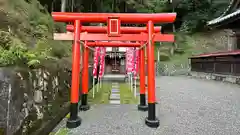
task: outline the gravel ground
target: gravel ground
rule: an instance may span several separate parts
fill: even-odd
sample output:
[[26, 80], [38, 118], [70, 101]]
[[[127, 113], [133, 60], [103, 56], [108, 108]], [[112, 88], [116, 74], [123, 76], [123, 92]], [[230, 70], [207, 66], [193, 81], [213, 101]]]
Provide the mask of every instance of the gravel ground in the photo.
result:
[[[240, 87], [236, 85], [204, 80], [193, 79], [186, 77], [179, 77], [174, 76], [170, 77], [166, 77], [156, 78], [157, 96], [157, 100], [160, 104], [157, 104], [157, 116], [160, 120], [160, 127], [156, 129], [149, 128], [144, 124], [144, 120], [147, 115], [147, 112], [138, 112], [136, 106], [137, 105], [102, 105], [92, 106], [91, 110], [79, 114], [82, 119], [82, 125], [75, 129], [70, 130], [69, 134], [72, 135], [240, 135]], [[65, 125], [65, 120], [63, 120], [63, 121]]]

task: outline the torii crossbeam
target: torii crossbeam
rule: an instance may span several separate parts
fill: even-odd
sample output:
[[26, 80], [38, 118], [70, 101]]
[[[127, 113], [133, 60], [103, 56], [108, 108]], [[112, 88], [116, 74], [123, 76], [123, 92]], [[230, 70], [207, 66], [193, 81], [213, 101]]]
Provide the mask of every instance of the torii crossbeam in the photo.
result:
[[139, 43], [131, 43], [127, 42], [129, 43], [119, 42], [87, 42], [86, 45], [92, 47], [111, 47], [115, 46], [120, 47], [139, 47], [142, 45]]
[[[138, 34], [121, 34], [121, 36], [117, 37], [118, 36], [110, 37], [109, 38], [108, 34], [90, 33], [88, 33], [84, 32], [80, 34], [80, 40], [83, 41], [92, 41], [94, 36], [94, 40], [97, 41], [146, 41], [144, 42], [148, 41], [148, 34], [144, 33]], [[154, 34], [152, 40], [160, 42], [174, 42], [174, 36], [171, 34]], [[54, 36], [54, 40], [74, 40], [74, 34], [72, 33], [64, 33], [58, 34], [60, 33], [55, 33]]]
[[[147, 14], [135, 13], [137, 14], [121, 13], [77, 13], [57, 12], [53, 12], [52, 15], [54, 21], [65, 22], [74, 22], [74, 34], [72, 35], [74, 38], [72, 59], [73, 63], [72, 70], [72, 81], [71, 98], [70, 117], [66, 124], [70, 128], [75, 128], [81, 124], [81, 120], [78, 116], [78, 111], [79, 91], [79, 81], [80, 59], [79, 61], [80, 55], [80, 40], [84, 40], [86, 42], [91, 40], [92, 41], [138, 41], [147, 43], [147, 52], [148, 74], [148, 116], [145, 120], [146, 125], [150, 127], [159, 127], [159, 121], [156, 116], [155, 101], [155, 78], [154, 55], [154, 41], [156, 41], [158, 35], [163, 36], [160, 38], [164, 38], [163, 34], [155, 34], [154, 29], [154, 23], [173, 23], [176, 17], [176, 13], [167, 13]], [[132, 34], [124, 34], [121, 31], [121, 23], [147, 23], [147, 34], [141, 33], [136, 35]], [[82, 33], [82, 22], [101, 23], [106, 23], [107, 21], [108, 26], [107, 30], [107, 34], [101, 33], [102, 34], [88, 33]], [[167, 41], [172, 38], [169, 37], [164, 39]], [[140, 62], [145, 62], [142, 58]]]
[[174, 22], [176, 17], [176, 13], [154, 13], [156, 14], [148, 13], [79, 13], [61, 12], [52, 12], [52, 16], [54, 20], [54, 21], [61, 22], [73, 22], [77, 20], [79, 20], [82, 22], [100, 23], [104, 23], [108, 21], [109, 18], [113, 18], [116, 19], [121, 20], [122, 23], [148, 23], [146, 22], [151, 21], [154, 23], [170, 23]]
[[[108, 27], [104, 26], [82, 26], [81, 28], [81, 32], [96, 33], [104, 33], [104, 34], [108, 32]], [[122, 34], [136, 34], [143, 33], [141, 32], [147, 33], [147, 31], [146, 27], [120, 27], [120, 30]], [[72, 32], [74, 31], [74, 26], [72, 25], [67, 25], [66, 28], [67, 31]], [[154, 27], [154, 33], [158, 33], [161, 32], [161, 28], [160, 26], [158, 27]]]

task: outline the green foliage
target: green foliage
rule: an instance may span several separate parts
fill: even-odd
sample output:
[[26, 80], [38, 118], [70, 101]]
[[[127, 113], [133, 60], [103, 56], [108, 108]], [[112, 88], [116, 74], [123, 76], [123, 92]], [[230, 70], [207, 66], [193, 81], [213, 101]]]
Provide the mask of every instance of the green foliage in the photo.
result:
[[66, 32], [66, 24], [58, 22], [55, 22], [54, 25], [54, 32], [61, 33]]
[[9, 49], [9, 48], [11, 44], [11, 36], [9, 32], [1, 31], [0, 32], [0, 44], [1, 48], [5, 49]]
[[69, 131], [70, 130], [66, 128], [62, 128], [54, 135], [67, 135]]
[[[230, 2], [230, 0], [225, 0], [221, 1], [217, 0], [172, 0], [174, 4], [170, 5], [169, 0], [121, 0], [123, 1], [115, 0], [105, 0], [101, 1], [90, 0], [86, 1], [81, 1], [83, 2], [76, 1], [75, 6], [79, 9], [76, 11], [79, 11], [83, 6], [83, 12], [96, 12], [96, 7], [98, 11], [105, 12], [146, 12], [150, 13], [169, 12], [173, 12], [171, 11], [177, 12], [177, 17], [176, 21], [178, 26], [176, 27], [181, 31], [187, 33], [192, 33], [197, 32], [203, 30], [203, 29], [205, 25], [207, 23], [205, 22], [220, 16], [228, 6]], [[124, 2], [124, 7], [123, 5]]]
[[219, 16], [223, 13], [225, 8], [229, 5], [229, 1], [225, 1], [221, 2], [213, 3], [208, 0], [194, 1], [196, 0], [181, 0], [175, 9], [175, 10], [181, 18], [177, 18], [182, 22], [180, 29], [180, 31], [186, 32], [188, 33], [192, 33], [200, 31], [203, 29], [206, 23], [206, 22]]
[[164, 12], [162, 11], [166, 10], [167, 6], [166, 5], [168, 1], [169, 0], [145, 0], [147, 1], [143, 1], [145, 2], [141, 4], [142, 3], [137, 3], [137, 1], [133, 2], [134, 3], [137, 10], [137, 11], [141, 13], [141, 12], [144, 13], [155, 13]]
[[161, 52], [160, 55], [160, 61], [166, 61], [170, 60], [170, 58], [169, 54]]
[[[54, 23], [49, 13], [47, 13], [45, 8], [40, 4], [38, 0], [8, 0], [8, 4], [0, 14], [1, 19], [0, 24], [0, 65], [2, 66], [18, 64], [27, 65], [31, 67], [41, 64], [41, 60], [50, 58], [59, 59], [71, 56], [71, 42], [52, 41], [52, 32], [65, 32], [66, 25], [62, 23]], [[186, 33], [192, 33], [200, 31], [204, 28], [206, 21], [210, 20], [221, 15], [228, 5], [230, 1], [214, 2], [218, 0], [205, 0], [198, 1], [194, 0], [178, 0], [178, 4], [175, 4], [175, 12], [177, 12], [177, 19], [179, 31]], [[168, 5], [168, 0], [126, 0], [122, 1], [114, 0], [105, 0], [100, 2], [98, 1], [90, 0], [81, 2], [77, 1], [75, 6], [80, 9], [81, 5], [83, 6], [85, 12], [94, 11], [94, 4], [98, 11], [105, 12], [124, 12], [128, 9], [133, 9], [133, 11], [142, 12], [172, 12], [172, 6]], [[183, 53], [182, 49], [187, 48], [185, 41], [186, 39], [180, 34], [176, 34], [176, 40], [177, 46], [174, 51], [178, 53]], [[125, 10], [121, 7], [123, 1], [125, 3]], [[161, 57], [165, 59], [165, 55]]]
[[184, 54], [185, 52], [183, 48], [176, 48], [174, 51], [175, 54]]
[[52, 56], [60, 59], [61, 58], [69, 56], [71, 53], [71, 46], [70, 42], [63, 42], [51, 40], [43, 39], [39, 40], [36, 44], [36, 46], [35, 51], [42, 52], [46, 51], [44, 50], [49, 50], [48, 53], [49, 56]]
[[0, 66], [12, 66], [10, 65], [27, 66], [33, 68], [42, 65], [41, 61], [51, 59], [61, 59], [62, 57], [69, 56], [71, 50], [71, 46], [69, 46], [69, 43], [64, 43], [60, 41], [53, 41], [52, 37], [52, 33], [55, 31], [62, 32], [65, 27], [62, 23], [57, 23], [57, 27], [55, 29], [53, 21], [50, 16], [43, 7], [37, 0], [31, 0], [27, 1], [21, 0], [9, 0], [8, 5], [0, 13], [0, 17], [3, 18], [3, 22], [0, 22]]
[[5, 131], [5, 129], [4, 128], [0, 128], [0, 135], [4, 135]]
[[40, 63], [41, 65], [40, 61], [46, 59], [50, 59], [51, 57], [47, 55], [47, 50], [45, 51], [40, 52], [34, 51], [29, 50], [24, 43], [22, 43], [19, 41], [15, 42], [15, 43], [13, 42], [12, 44], [8, 49], [0, 48], [0, 66], [9, 66], [13, 65], [24, 66], [33, 67], [31, 68], [38, 66]]

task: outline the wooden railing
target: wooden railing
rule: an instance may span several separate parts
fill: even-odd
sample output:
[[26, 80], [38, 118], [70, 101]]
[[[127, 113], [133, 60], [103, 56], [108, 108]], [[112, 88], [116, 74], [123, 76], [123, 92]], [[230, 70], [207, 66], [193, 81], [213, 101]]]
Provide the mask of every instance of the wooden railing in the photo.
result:
[[208, 73], [212, 73], [226, 75], [230, 75], [239, 76], [240, 74], [240, 50], [237, 50], [235, 51], [222, 52], [207, 54], [203, 54], [191, 57], [190, 59], [191, 67], [191, 71]]

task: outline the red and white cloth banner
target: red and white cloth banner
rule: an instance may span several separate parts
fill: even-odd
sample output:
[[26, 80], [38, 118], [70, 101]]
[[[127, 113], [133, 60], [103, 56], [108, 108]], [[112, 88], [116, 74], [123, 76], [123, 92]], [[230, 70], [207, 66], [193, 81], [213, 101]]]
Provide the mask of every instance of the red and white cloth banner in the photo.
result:
[[106, 50], [106, 48], [105, 47], [101, 47], [100, 50], [101, 51], [100, 58], [100, 65], [99, 76], [101, 79], [104, 74], [105, 58]]
[[130, 48], [127, 48], [126, 51], [126, 72], [128, 75], [129, 71], [129, 67], [128, 69], [129, 65], [129, 56]]
[[134, 69], [135, 67], [134, 72], [134, 77], [136, 78], [138, 76], [139, 68], [139, 52], [141, 51], [137, 50], [135, 52], [135, 64]]
[[128, 49], [130, 48], [126, 48], [125, 59], [126, 60], [125, 64], [126, 68], [125, 66], [126, 72], [127, 75], [128, 73]]
[[94, 78], [97, 78], [97, 70], [98, 62], [98, 58], [100, 54], [100, 48], [98, 47], [95, 48], [94, 56], [94, 60], [93, 73]]
[[103, 71], [102, 75], [104, 75], [105, 67], [105, 61], [106, 51], [106, 47], [103, 48], [104, 52], [103, 62], [102, 71]]
[[130, 72], [134, 73], [135, 69], [135, 48], [132, 48], [131, 57], [131, 61], [130, 59], [131, 63], [131, 65], [132, 69], [131, 67], [132, 71]]
[[134, 67], [134, 60], [133, 62], [134, 58], [134, 51], [132, 47], [131, 48], [127, 48], [126, 55], [127, 55], [126, 58], [127, 59], [126, 68], [127, 73], [129, 73], [133, 71]]

